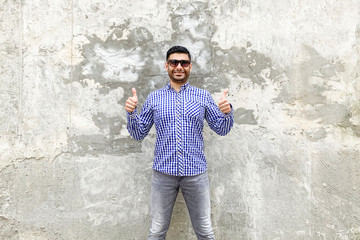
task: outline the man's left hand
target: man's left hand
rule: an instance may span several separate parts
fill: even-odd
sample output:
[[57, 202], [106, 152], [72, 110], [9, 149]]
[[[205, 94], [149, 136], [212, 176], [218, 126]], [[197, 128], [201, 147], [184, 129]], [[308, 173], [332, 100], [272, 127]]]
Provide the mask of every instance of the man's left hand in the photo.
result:
[[225, 89], [221, 98], [220, 99], [219, 103], [218, 104], [220, 110], [225, 114], [230, 113], [231, 111], [231, 106], [227, 99], [226, 100], [226, 96], [229, 90], [227, 89]]

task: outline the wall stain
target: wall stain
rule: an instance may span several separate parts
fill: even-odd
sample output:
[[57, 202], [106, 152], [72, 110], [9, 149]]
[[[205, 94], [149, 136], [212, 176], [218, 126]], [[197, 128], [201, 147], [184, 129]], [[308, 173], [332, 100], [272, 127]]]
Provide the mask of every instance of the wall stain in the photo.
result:
[[[307, 58], [296, 65], [287, 67], [286, 74], [288, 81], [283, 84], [281, 92], [274, 102], [285, 103], [290, 105], [296, 102], [300, 102], [302, 106], [311, 106], [311, 108], [308, 107], [301, 110], [301, 116], [305, 119], [317, 122], [322, 125], [332, 125], [344, 128], [351, 128], [356, 136], [360, 136], [359, 134], [360, 126], [352, 124], [350, 120], [353, 114], [352, 107], [344, 104], [333, 102], [326, 97], [326, 93], [333, 90], [339, 91], [333, 88], [331, 82], [339, 83], [342, 81], [341, 77], [341, 73], [345, 72], [345, 66], [341, 59], [337, 58], [324, 58], [314, 49], [309, 46], [304, 46], [303, 51]], [[324, 137], [325, 132], [321, 131], [320, 139]], [[309, 140], [314, 141], [317, 137], [314, 138], [310, 137]]]
[[239, 108], [234, 111], [234, 121], [239, 124], [245, 124], [256, 125], [258, 124], [253, 113], [253, 110], [248, 110], [243, 108]]

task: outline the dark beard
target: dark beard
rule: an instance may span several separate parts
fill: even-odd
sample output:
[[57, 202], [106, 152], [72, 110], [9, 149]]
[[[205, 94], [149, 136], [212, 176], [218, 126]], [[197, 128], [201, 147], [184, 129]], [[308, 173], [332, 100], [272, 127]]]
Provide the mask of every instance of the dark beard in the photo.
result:
[[184, 75], [185, 73], [185, 77], [180, 79], [175, 78], [174, 79], [173, 74], [168, 74], [171, 80], [176, 83], [186, 83], [189, 77], [188, 74], [187, 76], [185, 72]]

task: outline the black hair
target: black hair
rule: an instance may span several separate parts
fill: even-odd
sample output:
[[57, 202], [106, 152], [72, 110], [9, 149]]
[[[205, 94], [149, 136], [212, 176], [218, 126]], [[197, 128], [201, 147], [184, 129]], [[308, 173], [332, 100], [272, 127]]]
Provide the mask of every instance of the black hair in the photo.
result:
[[183, 53], [188, 55], [188, 56], [191, 63], [191, 55], [187, 48], [186, 48], [182, 46], [174, 46], [170, 48], [167, 52], [166, 57], [166, 61], [167, 61], [170, 55], [174, 53]]

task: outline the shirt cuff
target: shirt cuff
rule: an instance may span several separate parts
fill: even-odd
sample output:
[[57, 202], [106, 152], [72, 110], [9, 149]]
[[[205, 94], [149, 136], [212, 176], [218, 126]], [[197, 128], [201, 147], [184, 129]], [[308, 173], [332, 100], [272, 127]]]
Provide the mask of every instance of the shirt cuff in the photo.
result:
[[131, 113], [127, 112], [127, 116], [128, 118], [132, 118], [132, 119], [136, 117], [137, 112], [137, 108], [134, 108], [136, 109], [132, 112]]

